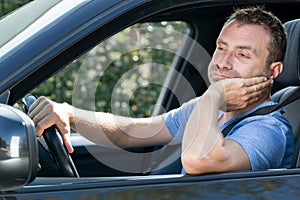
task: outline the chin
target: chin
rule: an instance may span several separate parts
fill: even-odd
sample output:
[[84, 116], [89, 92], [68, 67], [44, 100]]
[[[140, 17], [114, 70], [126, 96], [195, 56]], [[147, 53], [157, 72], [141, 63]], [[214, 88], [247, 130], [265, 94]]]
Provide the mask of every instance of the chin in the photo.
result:
[[210, 81], [212, 84], [222, 80], [225, 78], [216, 77], [211, 79], [210, 80]]

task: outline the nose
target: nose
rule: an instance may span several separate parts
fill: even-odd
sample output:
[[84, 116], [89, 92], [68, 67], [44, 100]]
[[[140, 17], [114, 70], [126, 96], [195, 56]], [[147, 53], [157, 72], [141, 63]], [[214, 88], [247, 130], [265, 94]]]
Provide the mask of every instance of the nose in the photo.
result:
[[224, 52], [222, 56], [221, 55], [219, 61], [217, 65], [218, 65], [220, 69], [226, 69], [228, 70], [233, 68], [233, 64], [234, 54], [233, 52]]

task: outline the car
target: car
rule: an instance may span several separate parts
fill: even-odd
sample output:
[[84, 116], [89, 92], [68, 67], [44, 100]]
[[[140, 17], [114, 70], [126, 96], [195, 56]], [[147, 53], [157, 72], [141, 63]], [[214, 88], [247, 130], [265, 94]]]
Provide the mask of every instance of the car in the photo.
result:
[[[286, 169], [273, 169], [223, 173], [214, 173], [195, 176], [181, 174], [180, 145], [155, 146], [123, 149], [99, 146], [75, 132], [70, 135], [75, 152], [68, 156], [54, 126], [49, 128], [44, 137], [36, 137], [33, 121], [25, 114], [28, 108], [37, 97], [43, 95], [59, 102], [65, 101], [81, 108], [106, 111], [125, 116], [142, 117], [161, 114], [179, 106], [187, 100], [203, 94], [209, 84], [207, 76], [207, 66], [215, 48], [215, 41], [227, 16], [237, 8], [251, 6], [262, 6], [271, 11], [284, 23], [299, 19], [300, 0], [157, 0], [34, 0], [2, 18], [0, 24], [0, 128], [0, 199], [173, 199], [284, 199], [300, 199], [300, 176], [298, 148], [296, 148], [293, 167]], [[287, 116], [293, 125], [295, 135], [298, 139], [299, 109], [298, 92], [299, 78], [299, 22], [294, 31], [293, 42], [289, 41], [288, 57], [294, 66], [287, 69], [273, 87], [274, 98], [286, 103]], [[290, 92], [295, 99], [292, 103], [281, 100]]]

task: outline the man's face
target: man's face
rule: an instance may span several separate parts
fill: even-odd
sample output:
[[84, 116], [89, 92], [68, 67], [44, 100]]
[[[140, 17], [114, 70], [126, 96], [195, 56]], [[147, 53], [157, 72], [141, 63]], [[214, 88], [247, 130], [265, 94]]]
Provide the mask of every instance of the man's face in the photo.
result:
[[216, 42], [216, 49], [209, 65], [208, 74], [211, 84], [219, 80], [226, 78], [246, 78], [260, 76], [267, 76], [266, 68], [265, 66], [266, 60], [269, 54], [268, 48], [270, 39], [270, 35], [267, 30], [262, 27], [257, 25], [241, 24], [235, 21], [233, 21], [228, 24], [224, 26]]

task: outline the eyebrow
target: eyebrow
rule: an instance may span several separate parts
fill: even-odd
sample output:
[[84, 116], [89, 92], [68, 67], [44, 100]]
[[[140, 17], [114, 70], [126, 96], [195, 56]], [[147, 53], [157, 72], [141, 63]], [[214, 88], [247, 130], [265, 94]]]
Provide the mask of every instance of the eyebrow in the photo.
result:
[[245, 49], [250, 51], [256, 55], [257, 55], [257, 53], [256, 49], [250, 46], [246, 45], [240, 45], [242, 46], [237, 46], [238, 49]]
[[[256, 55], [257, 55], [257, 50], [251, 46], [247, 45], [239, 45], [235, 48], [241, 49], [245, 49], [250, 51]], [[222, 44], [227, 46], [228, 44], [228, 43], [219, 38], [218, 38], [216, 43], [218, 44]]]

